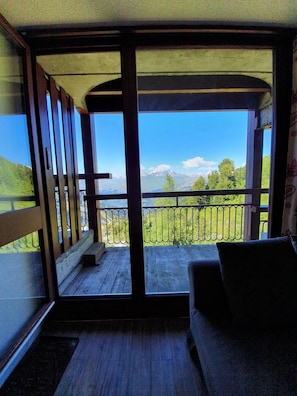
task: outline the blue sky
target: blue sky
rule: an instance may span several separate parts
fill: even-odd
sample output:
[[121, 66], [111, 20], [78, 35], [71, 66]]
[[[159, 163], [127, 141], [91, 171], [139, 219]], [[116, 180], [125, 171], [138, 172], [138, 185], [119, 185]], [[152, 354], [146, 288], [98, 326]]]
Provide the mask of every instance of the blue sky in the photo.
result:
[[[211, 171], [217, 168], [218, 164], [226, 157], [232, 159], [237, 167], [241, 166], [245, 163], [246, 149], [247, 112], [243, 111], [222, 112], [185, 112], [163, 113], [139, 113], [139, 120], [140, 158], [142, 173], [155, 173], [160, 171], [184, 173], [190, 175], [206, 175]], [[99, 171], [112, 173], [114, 177], [125, 175], [124, 139], [123, 134], [123, 121], [122, 114], [101, 114], [95, 116], [95, 120]], [[0, 116], [0, 155], [11, 161], [31, 166], [25, 115]], [[268, 138], [264, 146], [264, 156], [270, 153], [270, 143]], [[80, 169], [82, 161], [79, 155]], [[78, 141], [78, 148], [82, 147]]]
[[27, 120], [26, 115], [22, 114], [18, 115], [0, 115], [0, 156], [2, 156], [8, 160], [13, 162], [18, 163], [29, 166], [31, 166], [31, 159], [30, 155], [28, 138], [27, 127]]
[[[190, 175], [205, 175], [217, 168], [219, 163], [225, 158], [233, 159], [236, 167], [244, 166], [246, 155], [247, 123], [247, 111], [222, 111], [212, 112], [185, 112], [163, 113], [139, 113], [139, 122], [140, 158], [142, 173], [156, 173], [162, 171], [183, 173]], [[118, 114], [109, 115], [105, 114], [96, 116], [97, 143], [99, 171], [112, 173], [114, 177], [123, 176], [125, 167], [124, 160], [123, 132], [122, 115]], [[264, 155], [270, 154], [270, 142], [265, 141]]]

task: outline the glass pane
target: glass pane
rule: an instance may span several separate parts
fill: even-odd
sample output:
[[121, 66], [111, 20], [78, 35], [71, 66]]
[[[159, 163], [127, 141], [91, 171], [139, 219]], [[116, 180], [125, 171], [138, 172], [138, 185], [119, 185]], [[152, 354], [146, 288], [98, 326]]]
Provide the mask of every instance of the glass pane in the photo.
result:
[[[266, 128], [263, 132], [263, 160], [262, 167], [261, 188], [270, 188], [270, 173], [271, 163], [271, 142], [272, 132], [270, 128]], [[268, 236], [268, 216], [269, 194], [267, 193], [265, 194], [261, 194], [261, 199], [260, 203], [261, 207], [260, 223], [259, 232], [259, 239], [266, 239]]]
[[59, 189], [57, 185], [57, 162], [56, 145], [54, 133], [53, 122], [53, 116], [51, 102], [50, 94], [47, 92], [46, 97], [46, 101], [48, 117], [49, 127], [50, 138], [51, 148], [51, 153], [52, 157], [51, 159], [52, 163], [53, 175], [54, 176], [56, 185], [55, 186], [55, 195], [56, 213], [57, 217], [58, 235], [59, 243], [62, 243], [62, 228], [61, 217], [60, 202], [60, 198]]
[[35, 196], [32, 173], [32, 165], [29, 145], [28, 128], [28, 124], [25, 105], [24, 88], [24, 82], [22, 56], [19, 50], [0, 28], [0, 139], [1, 143], [0, 148], [0, 213], [35, 206]]
[[88, 211], [87, 200], [86, 202], [84, 198], [86, 194], [86, 184], [85, 180], [79, 180], [79, 186], [80, 192], [79, 190], [80, 198], [80, 203], [81, 223], [81, 228], [83, 233], [89, 230]]
[[[60, 102], [59, 100], [57, 104], [58, 110], [59, 123], [60, 139], [61, 147], [62, 161], [62, 165], [64, 177], [65, 184], [64, 189], [65, 198], [66, 202], [66, 208], [67, 228], [67, 232], [69, 239], [71, 236], [70, 212], [69, 205], [68, 182], [67, 173], [66, 159], [65, 142], [65, 137], [64, 135], [65, 133], [63, 125], [62, 106], [61, 100]], [[62, 233], [61, 235], [62, 230], [63, 229], [59, 228], [59, 238], [61, 242], [62, 240]], [[59, 191], [57, 190], [58, 195], [59, 195]], [[60, 201], [60, 196], [59, 199]]]
[[[84, 160], [83, 149], [82, 132], [81, 125], [81, 120], [80, 115], [76, 108], [74, 109], [75, 123], [75, 132], [74, 130], [77, 154], [78, 172], [80, 174], [84, 174], [85, 172]], [[86, 185], [85, 180], [79, 180], [79, 190], [80, 202], [81, 228], [83, 233], [89, 229], [88, 218], [87, 206], [87, 202], [83, 199], [86, 194]]]
[[53, 173], [56, 177], [57, 175], [57, 166], [56, 151], [56, 147], [54, 135], [53, 124], [53, 119], [51, 101], [50, 95], [48, 92], [46, 95], [46, 101], [48, 117], [49, 124], [50, 140], [51, 144], [52, 164]]
[[78, 167], [78, 171], [80, 174], [84, 173], [85, 169], [84, 168], [83, 146], [82, 137], [81, 122], [80, 115], [76, 108], [74, 109], [75, 123], [75, 132], [74, 130], [76, 142], [77, 155]]
[[[263, 130], [263, 155], [262, 176], [262, 188], [269, 188], [270, 183], [270, 179], [271, 153], [271, 137], [272, 137], [270, 128], [268, 128]], [[266, 204], [268, 204], [268, 202], [266, 199]]]
[[112, 179], [103, 179], [99, 181], [99, 189], [102, 194], [111, 194], [127, 193], [126, 181], [124, 137], [123, 114], [119, 113], [120, 114], [95, 114], [94, 117], [95, 125], [96, 145], [99, 173], [109, 173], [112, 175]]
[[67, 234], [70, 239], [71, 235], [71, 224], [70, 213], [69, 200], [69, 196], [68, 185], [64, 187], [64, 191], [66, 203], [66, 210], [67, 228]]
[[[247, 158], [254, 158], [254, 151], [247, 155], [247, 150], [254, 150], [254, 130], [262, 125], [261, 112], [270, 117], [272, 75], [272, 54], [271, 50], [215, 49], [198, 49], [138, 50], [136, 54], [137, 68], [139, 112], [139, 135], [141, 174], [142, 199], [143, 232], [145, 255], [146, 293], [170, 293], [185, 292], [189, 291], [187, 268], [188, 262], [196, 257], [205, 258], [217, 258], [215, 243], [219, 241], [237, 241], [246, 239], [248, 218], [245, 207], [245, 194], [226, 193], [226, 190], [246, 189], [246, 173], [252, 174], [251, 165], [247, 163]], [[251, 120], [252, 110], [259, 114], [259, 119]], [[253, 188], [253, 178], [248, 187]]]
[[63, 174], [66, 175], [66, 158], [65, 145], [64, 132], [62, 114], [62, 105], [60, 101], [59, 100], [57, 104], [58, 110], [59, 124], [60, 136], [61, 150], [62, 154], [62, 158]]
[[2, 359], [8, 351], [9, 347], [18, 336], [26, 324], [42, 305], [45, 301], [45, 293], [41, 252], [40, 252], [38, 231], [26, 236], [0, 248], [0, 311], [1, 323], [5, 323], [5, 330], [1, 326], [0, 337], [0, 359]]

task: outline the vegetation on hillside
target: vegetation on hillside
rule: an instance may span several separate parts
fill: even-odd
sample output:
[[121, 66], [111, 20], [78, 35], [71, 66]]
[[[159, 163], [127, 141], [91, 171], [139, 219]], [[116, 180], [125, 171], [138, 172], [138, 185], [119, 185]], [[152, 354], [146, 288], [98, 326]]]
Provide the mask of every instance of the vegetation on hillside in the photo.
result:
[[[2, 198], [9, 197], [14, 197], [18, 198], [25, 197], [30, 197], [34, 196], [34, 189], [32, 175], [32, 170], [30, 167], [15, 163], [8, 160], [1, 156], [0, 157], [0, 195]], [[11, 210], [11, 203], [3, 200], [0, 204], [0, 212], [3, 211]], [[20, 209], [25, 207], [32, 206], [32, 202], [18, 201], [20, 202], [15, 203], [15, 209]]]
[[[244, 189], [246, 186], [246, 165], [235, 169], [234, 163], [231, 159], [225, 158], [219, 165], [217, 170], [211, 172], [207, 177], [207, 179], [202, 176], [199, 176], [192, 186], [190, 190], [194, 191], [203, 190], [221, 190]], [[243, 202], [242, 197], [233, 195], [229, 195], [222, 197], [218, 196], [210, 197], [191, 197], [187, 199], [186, 204], [189, 205], [195, 205], [211, 203], [221, 203], [225, 202], [234, 203], [238, 203]], [[262, 188], [269, 188], [270, 168], [270, 156], [266, 156], [263, 158], [262, 171]]]
[[[9, 161], [2, 156], [0, 156], [0, 214], [8, 211], [22, 209], [30, 207], [35, 204], [34, 199], [34, 190], [32, 170], [30, 167]], [[40, 250], [38, 232], [36, 231], [6, 245], [1, 247], [0, 253], [23, 252], [35, 251], [35, 252]], [[34, 200], [26, 201], [22, 199], [30, 197]]]
[[[236, 195], [231, 193], [230, 195], [219, 196], [191, 196], [184, 198], [179, 198], [176, 208], [176, 197], [170, 197], [155, 199], [153, 209], [144, 209], [143, 224], [144, 241], [145, 245], [166, 245], [171, 244], [214, 243], [220, 241], [239, 241], [243, 239], [244, 227], [244, 207], [245, 195]], [[190, 188], [191, 191], [244, 189], [246, 184], [246, 167], [235, 168], [234, 163], [231, 159], [225, 158], [219, 165], [217, 170], [210, 173], [206, 179], [200, 175]], [[115, 228], [109, 231], [118, 241], [128, 240], [128, 219], [122, 217]], [[262, 175], [262, 188], [269, 187], [270, 156], [263, 158]], [[162, 190], [166, 192], [176, 191], [174, 178], [171, 174], [167, 174]], [[261, 205], [268, 202], [268, 193], [261, 199]], [[265, 220], [268, 215], [263, 212], [260, 219]], [[112, 227], [111, 223], [106, 227]], [[126, 235], [122, 236], [124, 231]]]

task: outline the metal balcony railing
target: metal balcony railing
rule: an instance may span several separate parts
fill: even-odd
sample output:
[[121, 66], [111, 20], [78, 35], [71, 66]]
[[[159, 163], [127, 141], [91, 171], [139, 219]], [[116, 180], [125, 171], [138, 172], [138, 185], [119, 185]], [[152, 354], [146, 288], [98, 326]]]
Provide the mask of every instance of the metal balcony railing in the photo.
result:
[[[260, 196], [268, 193], [268, 189], [243, 189], [245, 190], [198, 191], [158, 193], [144, 193], [142, 197], [144, 201], [142, 209], [143, 239], [145, 245], [173, 245], [207, 243], [215, 243], [221, 241], [241, 241], [246, 239], [247, 229], [247, 219], [252, 220], [252, 213], [260, 212], [257, 222], [258, 238], [267, 236], [268, 218], [268, 206], [254, 206], [254, 201], [260, 202]], [[96, 196], [92, 198], [102, 202], [99, 209], [102, 240], [109, 246], [125, 246], [129, 244], [129, 220], [126, 193], [106, 196]], [[18, 251], [39, 249], [39, 242], [36, 236], [29, 235], [0, 250]], [[83, 231], [89, 230], [88, 217], [87, 197], [84, 190], [80, 190], [81, 227]], [[15, 202], [28, 201], [33, 201], [35, 197], [1, 197], [1, 201], [9, 204], [10, 211], [16, 209]], [[56, 190], [57, 216], [59, 232], [61, 227], [60, 222], [59, 194]], [[186, 198], [195, 197], [195, 204], [188, 205]], [[228, 199], [239, 201], [235, 203], [228, 203]], [[220, 203], [211, 203], [214, 198]], [[152, 205], [144, 204], [149, 199]], [[113, 205], [116, 199], [119, 205]], [[233, 199], [241, 195], [241, 199]]]
[[35, 205], [36, 197], [34, 196], [15, 196], [11, 195], [13, 196], [0, 196], [0, 214], [4, 213], [8, 211], [12, 211], [25, 208], [27, 207], [31, 207]]
[[[269, 189], [260, 190], [237, 190], [161, 193], [143, 193], [143, 199], [153, 199], [157, 200], [154, 205], [142, 207], [143, 240], [145, 245], [174, 245], [206, 243], [215, 243], [221, 241], [242, 241], [246, 239], [246, 219], [258, 210], [259, 211], [258, 234], [259, 238], [267, 234], [268, 206], [255, 207], [252, 203], [254, 194], [267, 194]], [[95, 198], [101, 202], [101, 206], [98, 210], [100, 214], [102, 239], [108, 246], [124, 246], [129, 244], [129, 223], [127, 206], [107, 206], [114, 202], [110, 199], [123, 199], [123, 194], [116, 196], [96, 196]], [[189, 196], [196, 197], [197, 202], [209, 202], [215, 195], [221, 203], [202, 203], [187, 205], [184, 198]], [[82, 229], [88, 229], [86, 197], [82, 209]], [[228, 203], [228, 198], [234, 200], [234, 196], [241, 196], [242, 203]], [[165, 199], [166, 203], [159, 203]]]
[[39, 236], [38, 231], [36, 231], [32, 233], [25, 236], [6, 245], [0, 247], [0, 254], [5, 253], [18, 253], [22, 252], [26, 253], [36, 251], [40, 251]]

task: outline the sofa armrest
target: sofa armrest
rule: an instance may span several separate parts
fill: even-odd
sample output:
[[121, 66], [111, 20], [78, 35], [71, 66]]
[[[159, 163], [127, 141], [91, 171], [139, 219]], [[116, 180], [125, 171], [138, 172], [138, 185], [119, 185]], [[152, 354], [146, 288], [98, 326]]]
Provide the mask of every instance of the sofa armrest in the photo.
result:
[[189, 279], [190, 283], [190, 311], [196, 309], [205, 313], [224, 313], [229, 312], [228, 304], [221, 276], [220, 268], [218, 260], [200, 260], [190, 262], [188, 266]]

